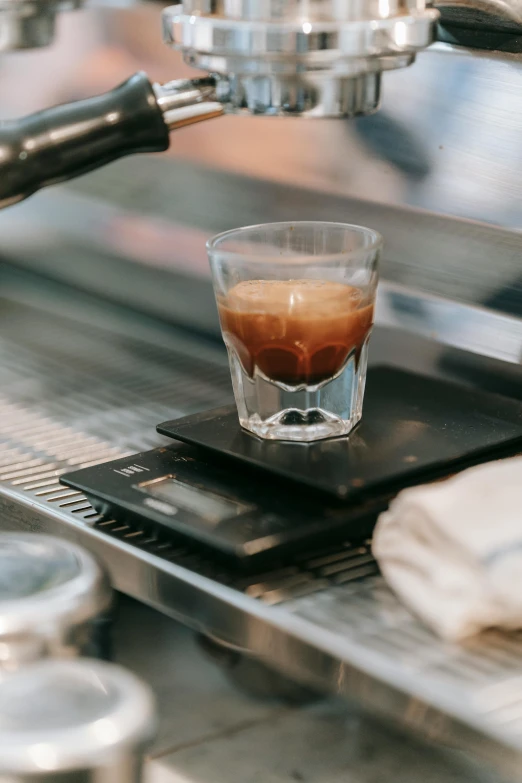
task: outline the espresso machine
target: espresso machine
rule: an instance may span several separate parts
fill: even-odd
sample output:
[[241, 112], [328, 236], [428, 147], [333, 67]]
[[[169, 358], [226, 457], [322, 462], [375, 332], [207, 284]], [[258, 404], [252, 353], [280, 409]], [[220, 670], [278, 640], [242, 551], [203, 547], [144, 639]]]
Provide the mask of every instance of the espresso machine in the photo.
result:
[[[493, 432], [489, 448], [517, 447], [520, 425], [522, 335], [520, 277], [522, 200], [520, 124], [522, 8], [518, 2], [408, 2], [188, 2], [163, 10], [163, 40], [181, 53], [183, 63], [171, 54], [181, 78], [169, 81], [169, 65], [154, 42], [141, 56], [152, 77], [136, 74], [114, 90], [86, 99], [70, 80], [56, 99], [30, 105], [27, 92], [43, 60], [10, 92], [15, 66], [36, 54], [6, 53], [0, 63], [0, 93], [5, 119], [0, 125], [0, 198], [1, 274], [0, 507], [2, 528], [47, 532], [82, 543], [105, 562], [115, 587], [189, 625], [217, 645], [316, 690], [335, 692], [414, 730], [478, 754], [509, 777], [519, 779], [522, 744], [516, 712], [521, 699], [520, 635], [491, 634], [468, 648], [441, 643], [400, 604], [382, 580], [370, 551], [372, 520], [397, 486], [381, 486], [346, 527], [341, 486], [317, 486], [290, 519], [288, 488], [306, 461], [258, 453], [243, 441], [242, 454], [254, 472], [239, 486], [234, 443], [222, 443], [208, 426], [206, 411], [231, 404], [229, 376], [204, 256], [204, 238], [225, 228], [280, 219], [340, 220], [372, 226], [386, 239], [369, 371], [406, 390], [426, 375], [464, 416], [488, 418]], [[160, 24], [158, 7], [92, 10], [101, 20], [103, 47], [139, 49], [138, 39]], [[55, 48], [73, 31], [78, 50], [87, 38], [85, 8], [62, 14]], [[194, 457], [210, 432], [221, 464]], [[256, 471], [272, 465], [270, 502]], [[243, 514], [244, 524], [224, 535], [222, 521]], [[164, 151], [161, 156], [137, 155], [95, 172], [101, 165], [135, 153]], [[126, 21], [138, 13], [140, 35], [129, 34]], [[323, 456], [330, 468], [338, 463], [334, 445]], [[242, 139], [247, 141], [248, 160], [239, 160]], [[415, 428], [403, 433], [407, 446], [415, 441]], [[46, 73], [59, 74], [50, 53]], [[256, 562], [236, 567], [237, 554]], [[310, 538], [294, 547], [306, 527]]]
[[321, 2], [302, 8], [300, 3], [236, 6], [188, 3], [163, 10], [164, 41], [181, 50], [186, 63], [207, 73], [205, 77], [152, 85], [145, 75], [137, 74], [112, 92], [81, 103], [41, 112], [18, 122], [10, 121], [2, 129], [1, 203], [7, 207], [46, 185], [66, 180], [130, 153], [163, 151], [169, 147], [169, 131], [229, 112], [244, 112], [266, 116], [296, 115], [305, 117], [336, 118], [368, 114], [378, 109], [382, 72], [411, 65], [417, 52], [433, 43], [438, 13], [425, 1], [401, 4], [368, 4], [325, 7]]

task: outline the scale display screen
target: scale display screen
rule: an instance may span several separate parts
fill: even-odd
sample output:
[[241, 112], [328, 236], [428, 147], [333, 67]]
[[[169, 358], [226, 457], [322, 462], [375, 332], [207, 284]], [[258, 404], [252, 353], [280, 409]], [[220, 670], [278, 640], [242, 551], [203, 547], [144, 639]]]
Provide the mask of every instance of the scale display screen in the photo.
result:
[[161, 478], [139, 484], [138, 488], [151, 496], [167, 502], [171, 506], [191, 512], [210, 524], [218, 524], [223, 521], [253, 511], [255, 507], [237, 502], [214, 493], [191, 486], [178, 480], [172, 476], [165, 476]]

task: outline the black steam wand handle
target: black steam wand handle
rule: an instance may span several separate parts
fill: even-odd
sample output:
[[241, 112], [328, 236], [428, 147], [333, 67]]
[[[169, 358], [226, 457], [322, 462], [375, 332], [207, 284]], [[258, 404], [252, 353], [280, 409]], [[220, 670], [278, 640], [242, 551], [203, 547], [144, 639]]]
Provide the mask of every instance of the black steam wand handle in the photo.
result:
[[169, 146], [169, 128], [152, 86], [145, 74], [138, 73], [110, 92], [85, 100], [55, 107], [16, 120], [0, 122], [0, 208], [20, 201], [43, 187], [70, 179], [132, 153], [165, 151]]

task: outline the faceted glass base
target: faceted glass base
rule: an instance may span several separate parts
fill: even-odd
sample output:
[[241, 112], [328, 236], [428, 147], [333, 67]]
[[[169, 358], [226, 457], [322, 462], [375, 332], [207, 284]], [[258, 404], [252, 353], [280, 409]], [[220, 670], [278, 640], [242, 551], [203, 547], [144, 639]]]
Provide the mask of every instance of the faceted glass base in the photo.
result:
[[348, 435], [361, 419], [366, 375], [368, 342], [365, 342], [356, 362], [355, 352], [351, 354], [341, 371], [333, 378], [317, 386], [292, 388], [268, 379], [257, 370], [252, 378], [245, 372], [233, 347], [228, 345], [229, 356], [234, 392], [240, 423], [243, 428], [264, 439], [302, 442], [306, 442]]

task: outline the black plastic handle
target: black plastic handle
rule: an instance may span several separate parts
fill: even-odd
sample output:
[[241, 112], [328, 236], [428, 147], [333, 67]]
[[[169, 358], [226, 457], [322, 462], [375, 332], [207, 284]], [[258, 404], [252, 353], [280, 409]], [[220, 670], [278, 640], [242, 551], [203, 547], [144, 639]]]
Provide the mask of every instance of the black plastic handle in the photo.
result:
[[67, 180], [97, 168], [128, 154], [140, 152], [154, 152], [166, 150], [169, 145], [169, 131], [155, 97], [151, 84], [145, 74], [138, 73], [108, 93], [85, 100], [55, 107], [17, 120], [0, 122], [0, 208], [21, 200], [45, 186]]

